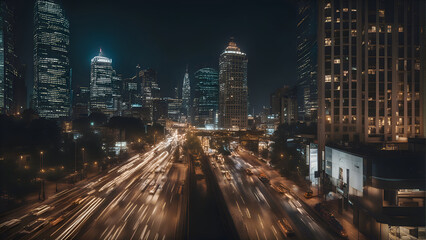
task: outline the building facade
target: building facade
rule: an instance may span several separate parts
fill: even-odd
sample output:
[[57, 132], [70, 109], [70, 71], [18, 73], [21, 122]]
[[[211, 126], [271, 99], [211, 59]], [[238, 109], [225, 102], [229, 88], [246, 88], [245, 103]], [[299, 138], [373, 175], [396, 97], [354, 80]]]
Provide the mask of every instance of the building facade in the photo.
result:
[[7, 114], [13, 114], [20, 111], [19, 107], [15, 104], [15, 86], [16, 82], [21, 80], [20, 69], [18, 65], [18, 59], [15, 52], [15, 46], [14, 27], [15, 29], [14, 12], [8, 6], [5, 1], [1, 1], [0, 4], [0, 113]]
[[213, 125], [217, 126], [217, 115], [219, 100], [219, 86], [218, 73], [216, 69], [210, 68], [202, 68], [195, 72], [194, 77], [194, 86], [193, 109], [193, 121], [194, 125], [199, 126]]
[[112, 59], [104, 57], [101, 49], [99, 55], [92, 58], [91, 63], [90, 100], [90, 106], [89, 108], [90, 112], [101, 112], [109, 116], [116, 114], [119, 109], [120, 94], [119, 90], [119, 86], [121, 81], [114, 70], [112, 66]]
[[33, 106], [40, 116], [45, 118], [56, 119], [69, 116], [70, 112], [70, 73], [69, 50], [70, 41], [69, 22], [65, 15], [61, 5], [54, 0], [36, 0], [34, 8], [34, 88], [32, 101]]
[[410, 0], [405, 1], [399, 0], [353, 1], [339, 0], [320, 0], [319, 4], [318, 49], [319, 53], [318, 76], [319, 98], [319, 114], [318, 133], [320, 149], [324, 149], [324, 143], [329, 142], [394, 143], [405, 142], [409, 138], [422, 136], [424, 125], [422, 117], [423, 113], [422, 89], [425, 77], [420, 70], [425, 67], [420, 64], [421, 38], [421, 15], [424, 15], [424, 1]]
[[297, 65], [298, 81], [297, 85], [298, 93], [298, 104], [299, 114], [298, 118], [301, 120], [311, 122], [316, 122], [317, 118], [318, 100], [317, 77], [318, 56], [317, 35], [317, 0], [302, 0], [298, 2], [297, 29], [296, 27], [297, 41]]
[[237, 46], [232, 38], [225, 50], [220, 56], [219, 63], [219, 127], [229, 129], [233, 128], [236, 129], [247, 129], [248, 124], [247, 120], [248, 114], [248, 98], [247, 75], [247, 66], [248, 60], [246, 54], [242, 52]]
[[73, 118], [76, 119], [81, 118], [88, 117], [89, 113], [90, 92], [90, 89], [87, 87], [78, 87], [73, 93]]
[[270, 96], [271, 111], [270, 113], [278, 119], [280, 124], [290, 124], [298, 122], [298, 114], [297, 91], [297, 87], [292, 88], [288, 86], [283, 86], [285, 87], [280, 88], [273, 92]]

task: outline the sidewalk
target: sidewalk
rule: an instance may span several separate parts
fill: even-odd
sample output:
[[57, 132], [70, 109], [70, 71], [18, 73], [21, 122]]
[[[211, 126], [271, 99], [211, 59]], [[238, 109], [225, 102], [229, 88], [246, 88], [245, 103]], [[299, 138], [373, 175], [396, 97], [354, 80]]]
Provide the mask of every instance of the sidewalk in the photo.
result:
[[312, 187], [311, 189], [314, 197], [307, 199], [304, 197], [304, 193], [308, 190], [307, 184], [303, 183], [297, 183], [282, 176], [276, 169], [271, 167], [258, 159], [258, 157], [250, 154], [254, 158], [255, 158], [260, 165], [269, 170], [270, 174], [269, 175], [271, 182], [280, 182], [287, 186], [293, 195], [299, 198], [299, 200], [304, 202], [312, 211], [317, 212], [314, 208], [315, 205], [319, 203], [326, 205], [331, 212], [344, 228], [350, 240], [368, 240], [358, 229], [353, 223], [353, 211], [351, 207], [346, 210], [343, 209], [342, 215], [338, 211], [338, 202], [335, 200], [329, 200], [325, 201], [323, 197], [318, 197], [318, 187]]
[[315, 211], [314, 206], [319, 203], [325, 204], [330, 210], [343, 227], [348, 235], [348, 239], [353, 240], [358, 240], [356, 239], [364, 240], [368, 239], [360, 232], [358, 232], [358, 228], [352, 224], [353, 218], [353, 213], [352, 208], [349, 207], [348, 210], [343, 210], [342, 215], [338, 211], [338, 202], [335, 200], [328, 200], [326, 201], [322, 198], [318, 197], [318, 191], [316, 187], [312, 187], [311, 189], [313, 192], [313, 198], [307, 199], [303, 196], [307, 189], [301, 187], [294, 182], [284, 177], [280, 177], [279, 183], [281, 182], [288, 186], [292, 193], [298, 197], [302, 201], [307, 205], [312, 208], [313, 211]]

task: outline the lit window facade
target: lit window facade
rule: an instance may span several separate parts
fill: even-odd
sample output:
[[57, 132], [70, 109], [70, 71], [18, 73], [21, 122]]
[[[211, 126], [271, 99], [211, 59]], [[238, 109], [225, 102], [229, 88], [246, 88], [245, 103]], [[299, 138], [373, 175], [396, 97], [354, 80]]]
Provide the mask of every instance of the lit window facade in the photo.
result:
[[116, 74], [112, 66], [112, 59], [103, 56], [102, 51], [100, 51], [99, 56], [94, 57], [91, 61], [90, 90], [90, 112], [95, 112], [99, 111], [109, 116], [116, 114], [118, 110], [118, 102], [120, 98], [119, 90], [118, 86], [121, 84], [121, 80]]
[[220, 55], [219, 64], [219, 125], [221, 128], [232, 129], [247, 129], [248, 123], [248, 99], [247, 76], [247, 66], [248, 60], [246, 54], [242, 52], [237, 46], [235, 42], [231, 39], [225, 51]]
[[70, 39], [69, 22], [65, 16], [61, 5], [52, 0], [36, 0], [34, 9], [34, 89], [32, 102], [33, 106], [40, 116], [45, 118], [56, 119], [69, 116], [70, 110], [70, 73], [69, 50]]
[[[318, 135], [322, 142], [332, 141], [377, 143], [388, 142], [406, 142], [408, 138], [421, 137], [423, 132], [422, 93], [422, 86], [425, 76], [421, 73], [420, 54], [420, 18], [422, 1], [411, 0], [369, 1], [343, 0], [322, 0], [319, 7], [320, 13], [319, 40], [319, 114], [320, 119]], [[325, 19], [332, 19], [328, 23]]]
[[216, 69], [210, 68], [202, 68], [195, 72], [194, 77], [194, 88], [193, 113], [194, 124], [200, 126], [204, 126], [207, 124], [213, 124], [217, 125], [216, 120], [216, 115], [218, 110], [219, 98], [219, 92], [218, 73]]

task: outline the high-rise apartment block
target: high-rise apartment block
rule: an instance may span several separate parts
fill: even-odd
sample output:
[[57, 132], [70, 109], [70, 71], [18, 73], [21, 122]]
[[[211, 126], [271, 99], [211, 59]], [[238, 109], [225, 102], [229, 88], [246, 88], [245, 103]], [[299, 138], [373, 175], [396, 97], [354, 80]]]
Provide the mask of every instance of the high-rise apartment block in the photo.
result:
[[69, 49], [70, 41], [69, 22], [65, 15], [61, 5], [54, 0], [36, 0], [34, 8], [34, 77], [33, 106], [41, 117], [56, 119], [63, 117], [68, 117], [70, 112], [70, 72]]
[[241, 52], [232, 38], [225, 50], [220, 56], [219, 63], [219, 126], [222, 128], [231, 129], [247, 129], [248, 123], [247, 116], [248, 118], [248, 98], [247, 75], [247, 66], [248, 60], [246, 54]]
[[320, 148], [327, 142], [395, 143], [406, 142], [408, 138], [419, 137], [423, 135], [424, 122], [422, 118], [423, 112], [422, 88], [425, 83], [425, 78], [420, 58], [422, 48], [421, 41], [421, 16], [425, 13], [424, 1], [412, 0], [372, 0], [368, 1], [346, 0], [320, 0], [319, 5], [318, 50], [319, 57], [318, 68], [319, 113], [318, 132]]

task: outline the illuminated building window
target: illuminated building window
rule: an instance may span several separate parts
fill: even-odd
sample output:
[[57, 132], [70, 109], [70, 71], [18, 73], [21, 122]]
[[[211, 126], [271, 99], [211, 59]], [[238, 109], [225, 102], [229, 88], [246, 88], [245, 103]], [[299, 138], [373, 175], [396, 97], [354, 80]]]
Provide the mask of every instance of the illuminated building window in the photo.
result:
[[389, 25], [387, 27], [387, 32], [390, 33], [392, 32], [392, 27], [393, 26]]
[[340, 59], [334, 59], [334, 63], [336, 64], [340, 64]]
[[384, 17], [385, 11], [383, 10], [379, 10], [379, 17]]
[[376, 31], [376, 26], [371, 26], [368, 30], [369, 33], [375, 33]]
[[354, 29], [352, 30], [351, 31], [351, 36], [356, 37], [357, 33], [357, 31], [358, 30]]
[[325, 82], [331, 82], [331, 75], [325, 75]]
[[343, 12], [348, 12], [348, 8], [343, 8]]
[[327, 17], [326, 18], [325, 22], [331, 22], [331, 16]]
[[404, 31], [403, 26], [399, 26], [398, 31], [399, 32], [403, 32]]
[[331, 3], [327, 3], [325, 7], [325, 9], [331, 8]]
[[356, 12], [358, 10], [354, 9], [351, 9], [352, 12]]
[[331, 46], [332, 43], [330, 38], [325, 38], [325, 46]]

